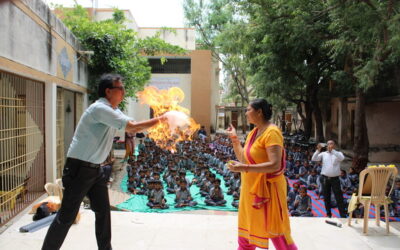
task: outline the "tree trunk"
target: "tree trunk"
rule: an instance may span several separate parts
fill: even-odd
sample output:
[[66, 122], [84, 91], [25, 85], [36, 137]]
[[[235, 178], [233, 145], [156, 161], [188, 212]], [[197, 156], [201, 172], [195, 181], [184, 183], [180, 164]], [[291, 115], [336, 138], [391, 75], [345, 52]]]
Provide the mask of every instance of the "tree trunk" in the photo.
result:
[[282, 132], [286, 132], [286, 126], [285, 113], [285, 109], [283, 109], [282, 112], [281, 127]]
[[[242, 122], [242, 133], [245, 134], [246, 134], [247, 130], [247, 121], [246, 117], [245, 112], [244, 113], [242, 109], [240, 112], [240, 114]], [[241, 99], [242, 101], [242, 107], [247, 107], [248, 102], [243, 98]]]
[[312, 101], [313, 111], [314, 116], [316, 125], [316, 142], [324, 142], [325, 140], [323, 130], [323, 121], [321, 111], [319, 104], [318, 97], [317, 98], [318, 91], [315, 91], [315, 93], [313, 93]]
[[311, 137], [312, 127], [312, 107], [309, 101], [305, 102], [305, 112], [304, 129], [304, 135], [307, 140]]
[[353, 164], [352, 165], [358, 173], [362, 171], [366, 166], [368, 162], [369, 144], [367, 126], [366, 122], [365, 107], [365, 100], [366, 98], [363, 89], [356, 87], [356, 98], [355, 115], [354, 142], [353, 151], [354, 151]]

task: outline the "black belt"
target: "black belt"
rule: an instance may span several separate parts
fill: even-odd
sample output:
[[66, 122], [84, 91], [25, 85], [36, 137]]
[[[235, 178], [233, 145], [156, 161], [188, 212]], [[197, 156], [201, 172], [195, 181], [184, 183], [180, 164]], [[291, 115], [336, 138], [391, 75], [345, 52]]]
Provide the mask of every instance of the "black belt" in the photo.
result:
[[77, 164], [78, 164], [83, 167], [93, 168], [96, 169], [100, 167], [100, 164], [96, 164], [89, 162], [73, 158], [68, 158], [70, 159], [77, 162]]
[[332, 177], [327, 176], [323, 175], [321, 175], [325, 178], [330, 179], [335, 179], [340, 178], [338, 176]]

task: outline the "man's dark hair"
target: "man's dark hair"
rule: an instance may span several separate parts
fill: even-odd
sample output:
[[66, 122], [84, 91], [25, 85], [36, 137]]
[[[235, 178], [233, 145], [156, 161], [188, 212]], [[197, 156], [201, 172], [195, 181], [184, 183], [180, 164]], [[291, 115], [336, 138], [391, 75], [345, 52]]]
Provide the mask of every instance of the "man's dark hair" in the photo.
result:
[[250, 104], [250, 105], [253, 109], [257, 110], [261, 109], [262, 111], [263, 118], [267, 121], [268, 121], [271, 119], [272, 113], [272, 105], [268, 103], [265, 99], [254, 99]]
[[98, 96], [101, 97], [106, 97], [106, 93], [105, 92], [107, 88], [113, 88], [113, 83], [115, 82], [122, 81], [122, 79], [121, 75], [115, 74], [103, 74], [100, 78], [98, 86]]
[[334, 139], [330, 139], [326, 142], [332, 141], [334, 145], [336, 145], [336, 141]]

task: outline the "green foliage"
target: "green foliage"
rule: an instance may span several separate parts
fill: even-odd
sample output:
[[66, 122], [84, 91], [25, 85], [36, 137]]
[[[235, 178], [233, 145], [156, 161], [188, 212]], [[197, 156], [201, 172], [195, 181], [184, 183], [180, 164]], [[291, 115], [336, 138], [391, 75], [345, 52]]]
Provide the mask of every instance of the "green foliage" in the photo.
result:
[[132, 29], [128, 29], [124, 24], [126, 20], [123, 11], [115, 10], [112, 19], [101, 21], [94, 21], [90, 20], [87, 10], [80, 5], [76, 5], [73, 9], [66, 9], [61, 6], [57, 6], [62, 12], [63, 21], [79, 40], [85, 49], [94, 51], [94, 55], [90, 57], [88, 65], [90, 74], [89, 80], [90, 96], [91, 100], [97, 100], [96, 81], [102, 74], [111, 72], [121, 74], [124, 78], [124, 83], [126, 91], [126, 97], [133, 97], [138, 90], [142, 89], [146, 82], [150, 79], [151, 73], [151, 69], [148, 64], [148, 59], [143, 55], [154, 55], [162, 53], [177, 54], [184, 54], [186, 51], [180, 47], [171, 45], [162, 40], [159, 36], [149, 37], [140, 40]]
[[[214, 57], [222, 63], [225, 74], [226, 82], [230, 83], [231, 90], [235, 90], [225, 99], [227, 101], [232, 100], [236, 103], [242, 103], [246, 106], [252, 93], [252, 89], [247, 80], [248, 65], [243, 55], [243, 50], [247, 42], [245, 37], [248, 27], [245, 21], [241, 15], [237, 5], [234, 1], [228, 0], [215, 0], [211, 1], [193, 0], [185, 0], [184, 5], [185, 16], [190, 26], [195, 27], [199, 38], [197, 41], [199, 48], [211, 50]], [[237, 97], [241, 98], [241, 102], [237, 102]]]
[[383, 86], [385, 81], [392, 81], [394, 74], [388, 74], [387, 70], [393, 67], [389, 66], [398, 63], [400, 56], [400, 1], [345, 1], [331, 0], [326, 2], [326, 6], [331, 9], [328, 13], [331, 22], [328, 29], [334, 34], [334, 38], [327, 42], [326, 46], [330, 48], [330, 55], [333, 60], [343, 60], [344, 66], [342, 70], [348, 74], [354, 84], [362, 88], [366, 92], [372, 87], [378, 84]]

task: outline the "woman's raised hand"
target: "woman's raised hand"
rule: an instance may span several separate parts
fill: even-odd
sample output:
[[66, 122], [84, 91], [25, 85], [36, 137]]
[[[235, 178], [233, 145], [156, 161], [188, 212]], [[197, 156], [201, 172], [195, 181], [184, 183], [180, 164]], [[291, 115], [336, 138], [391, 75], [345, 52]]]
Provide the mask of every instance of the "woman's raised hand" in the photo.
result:
[[227, 134], [231, 137], [235, 137], [236, 136], [237, 138], [237, 135], [235, 127], [231, 124], [230, 124], [228, 128], [226, 130]]

